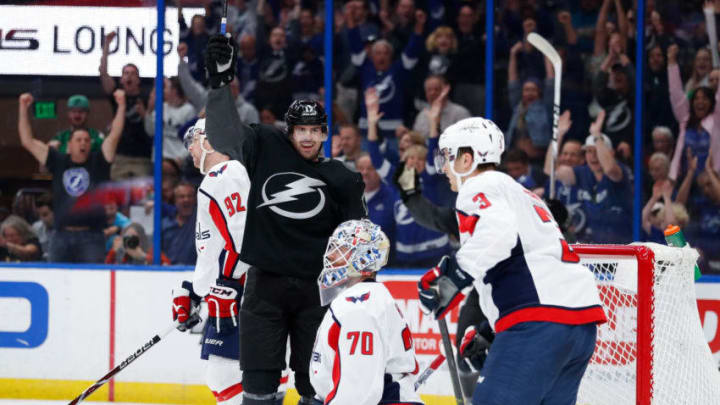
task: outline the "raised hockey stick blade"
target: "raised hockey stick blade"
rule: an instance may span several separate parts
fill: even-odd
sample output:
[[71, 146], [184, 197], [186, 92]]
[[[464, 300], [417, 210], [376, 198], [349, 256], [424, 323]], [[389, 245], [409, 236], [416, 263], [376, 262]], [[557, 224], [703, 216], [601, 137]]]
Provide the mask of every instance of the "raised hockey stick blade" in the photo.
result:
[[534, 32], [529, 34], [527, 38], [529, 42], [541, 52], [551, 63], [553, 67], [555, 76], [554, 83], [553, 114], [552, 153], [551, 169], [550, 174], [550, 199], [555, 198], [555, 163], [558, 153], [557, 137], [558, 133], [558, 125], [560, 113], [560, 105], [562, 70], [562, 60], [554, 47], [543, 37]]
[[448, 366], [454, 393], [457, 405], [465, 405], [456, 364], [453, 350], [446, 322], [444, 318], [437, 319], [439, 326], [445, 353], [446, 359], [448, 363]]
[[440, 366], [445, 360], [445, 356], [441, 353], [435, 357], [431, 363], [420, 373], [418, 378], [413, 386], [416, 392], [422, 384], [424, 384], [427, 380]]
[[[170, 333], [177, 328], [179, 324], [176, 320], [162, 332], [152, 337], [149, 341], [144, 344], [117, 366], [84, 391], [67, 405], [75, 405], [82, 401], [106, 383], [135, 360], [146, 352]], [[197, 313], [191, 316], [199, 318]]]

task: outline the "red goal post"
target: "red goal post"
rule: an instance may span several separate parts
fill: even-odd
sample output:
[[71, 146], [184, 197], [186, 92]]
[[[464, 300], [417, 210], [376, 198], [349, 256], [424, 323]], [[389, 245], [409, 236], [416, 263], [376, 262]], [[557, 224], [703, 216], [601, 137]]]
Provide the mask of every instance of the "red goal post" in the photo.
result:
[[599, 327], [595, 352], [581, 384], [577, 404], [599, 405], [720, 404], [720, 374], [703, 333], [698, 313], [694, 284], [694, 267], [698, 256], [695, 250], [688, 248], [675, 248], [657, 244], [645, 243], [629, 245], [573, 245], [573, 250], [581, 257], [581, 262], [594, 273], [602, 303], [609, 321]]

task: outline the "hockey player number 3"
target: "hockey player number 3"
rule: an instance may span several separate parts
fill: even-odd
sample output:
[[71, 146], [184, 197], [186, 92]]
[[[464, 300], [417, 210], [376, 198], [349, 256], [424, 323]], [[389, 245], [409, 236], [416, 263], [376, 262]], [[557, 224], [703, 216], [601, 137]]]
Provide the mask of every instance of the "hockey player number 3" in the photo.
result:
[[232, 216], [236, 213], [245, 211], [246, 209], [242, 204], [242, 199], [239, 193], [236, 192], [225, 198], [224, 202], [226, 206], [228, 212], [228, 216]]
[[[569, 245], [565, 239], [561, 238], [560, 240], [562, 252], [561, 260], [564, 262], [576, 263], [580, 262], [580, 258], [573, 250]], [[543, 207], [538, 205], [532, 205], [543, 223], [547, 223], [552, 221], [552, 217], [550, 213]]]
[[349, 355], [354, 355], [359, 341], [360, 341], [361, 345], [361, 354], [366, 355], [373, 355], [373, 334], [370, 332], [366, 332], [352, 331], [347, 333], [347, 339], [352, 341]]

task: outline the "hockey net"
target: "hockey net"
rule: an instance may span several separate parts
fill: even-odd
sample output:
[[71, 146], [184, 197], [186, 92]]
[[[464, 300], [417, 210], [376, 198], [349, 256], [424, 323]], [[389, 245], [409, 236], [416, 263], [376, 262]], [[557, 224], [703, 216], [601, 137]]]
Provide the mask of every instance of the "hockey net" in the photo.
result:
[[699, 405], [720, 403], [720, 374], [703, 333], [698, 313], [694, 283], [694, 267], [698, 256], [695, 250], [688, 248], [674, 248], [656, 244], [634, 244], [629, 246], [599, 245], [574, 245], [574, 250], [581, 256], [581, 262], [594, 273], [608, 322], [599, 327], [595, 351], [581, 384], [577, 403], [584, 405], [613, 405], [638, 404], [645, 405], [686, 404]]

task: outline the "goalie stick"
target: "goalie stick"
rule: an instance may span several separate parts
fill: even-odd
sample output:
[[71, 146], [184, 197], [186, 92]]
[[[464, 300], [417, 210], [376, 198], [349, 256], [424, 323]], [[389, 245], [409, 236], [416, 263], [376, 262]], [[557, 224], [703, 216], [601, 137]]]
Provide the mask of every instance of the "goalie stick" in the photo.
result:
[[533, 32], [528, 35], [527, 40], [545, 56], [550, 60], [554, 70], [554, 87], [553, 110], [553, 128], [551, 148], [552, 148], [552, 154], [550, 176], [550, 199], [555, 199], [555, 163], [558, 153], [557, 137], [558, 133], [558, 126], [560, 111], [560, 103], [562, 71], [562, 61], [559, 55], [553, 46], [544, 38], [536, 33]]
[[[146, 352], [170, 333], [177, 328], [180, 323], [175, 321], [163, 331], [157, 334], [144, 344], [117, 366], [84, 391], [69, 403], [68, 405], [75, 405], [82, 401], [106, 383], [135, 360]], [[195, 313], [190, 318], [199, 318], [199, 314]]]

